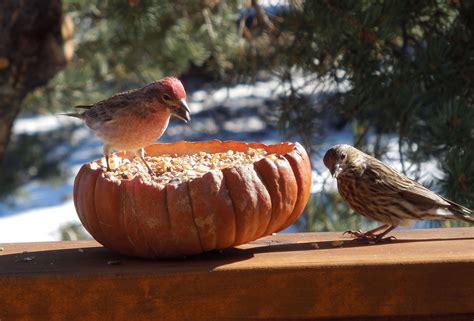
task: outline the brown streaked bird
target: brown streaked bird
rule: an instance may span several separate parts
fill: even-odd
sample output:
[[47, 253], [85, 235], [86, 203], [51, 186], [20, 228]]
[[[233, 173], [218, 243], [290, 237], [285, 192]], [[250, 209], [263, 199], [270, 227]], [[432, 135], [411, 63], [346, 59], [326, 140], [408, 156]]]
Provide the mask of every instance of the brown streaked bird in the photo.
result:
[[440, 220], [453, 219], [474, 223], [471, 210], [453, 202], [437, 194], [385, 164], [379, 160], [349, 145], [341, 144], [331, 147], [326, 153], [323, 160], [325, 165], [336, 179], [339, 193], [352, 209], [360, 214], [384, 224], [368, 232], [352, 231], [345, 232], [356, 238], [373, 242], [378, 242], [388, 233], [400, 225], [404, 226], [411, 225], [413, 221], [426, 219], [433, 220]]
[[80, 118], [104, 143], [103, 149], [106, 160], [107, 170], [110, 171], [109, 156], [113, 150], [128, 151], [133, 153], [142, 159], [151, 174], [152, 170], [144, 158], [144, 147], [153, 143], [162, 136], [168, 125], [171, 115], [186, 122], [190, 121], [190, 111], [186, 102], [186, 93], [181, 81], [174, 77], [166, 77], [141, 88], [121, 93], [91, 105], [75, 106], [86, 111], [67, 113], [63, 115]]

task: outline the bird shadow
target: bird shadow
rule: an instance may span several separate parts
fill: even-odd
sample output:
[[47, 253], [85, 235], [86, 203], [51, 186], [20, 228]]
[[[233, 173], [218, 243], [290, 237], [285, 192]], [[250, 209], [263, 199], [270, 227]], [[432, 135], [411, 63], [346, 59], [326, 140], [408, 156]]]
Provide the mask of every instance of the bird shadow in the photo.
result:
[[[381, 241], [377, 243], [371, 243], [366, 241], [354, 239], [336, 239], [332, 240], [308, 242], [294, 243], [280, 243], [268, 241], [268, 245], [265, 245], [244, 249], [243, 250], [253, 254], [269, 252], [283, 252], [298, 251], [321, 250], [335, 250], [343, 248], [353, 248], [375, 246], [379, 246], [399, 244], [410, 243], [435, 242], [441, 242], [465, 240], [474, 240], [474, 236], [472, 237], [440, 238], [412, 239], [407, 238], [399, 239], [389, 239]], [[253, 244], [266, 242], [257, 240], [257, 241], [251, 243]], [[229, 249], [225, 251], [233, 251]]]

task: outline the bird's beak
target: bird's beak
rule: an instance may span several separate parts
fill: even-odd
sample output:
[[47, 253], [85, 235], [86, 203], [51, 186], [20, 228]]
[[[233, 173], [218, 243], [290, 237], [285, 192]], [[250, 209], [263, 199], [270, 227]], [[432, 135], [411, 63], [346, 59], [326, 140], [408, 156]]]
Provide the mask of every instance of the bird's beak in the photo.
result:
[[329, 167], [328, 168], [330, 172], [332, 177], [334, 177], [335, 170], [335, 166], [334, 164]]
[[339, 163], [335, 163], [331, 170], [331, 173], [334, 178], [337, 178], [342, 170], [342, 168]]
[[332, 177], [337, 178], [340, 173], [342, 169], [342, 168], [338, 162], [332, 162], [329, 164], [327, 164], [327, 166], [330, 172]]
[[171, 111], [172, 115], [182, 120], [187, 123], [188, 122], [191, 120], [190, 111], [185, 99], [183, 99], [179, 101], [176, 108]]

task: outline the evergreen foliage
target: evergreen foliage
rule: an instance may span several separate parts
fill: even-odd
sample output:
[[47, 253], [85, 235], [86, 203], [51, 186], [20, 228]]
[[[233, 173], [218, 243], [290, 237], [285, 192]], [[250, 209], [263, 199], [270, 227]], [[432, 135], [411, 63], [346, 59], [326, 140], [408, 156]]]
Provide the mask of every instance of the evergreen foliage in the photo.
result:
[[[272, 42], [281, 47], [275, 50], [281, 58], [276, 68], [290, 74], [292, 70], [301, 70], [312, 78], [315, 74], [319, 79], [332, 79], [337, 89], [331, 88], [332, 96], [330, 108], [336, 110], [341, 117], [354, 125], [355, 145], [364, 148], [367, 132], [375, 132], [378, 138], [371, 152], [379, 157], [383, 156], [383, 137], [392, 134], [398, 135], [400, 159], [403, 163], [407, 160], [415, 164], [431, 159], [437, 161], [445, 174], [433, 187], [450, 198], [469, 207], [474, 207], [474, 175], [472, 163], [474, 155], [474, 113], [473, 96], [474, 82], [474, 3], [466, 1], [306, 1], [299, 6], [293, 6], [285, 18], [277, 27], [281, 31]], [[288, 113], [280, 114], [292, 128], [308, 135], [307, 121], [297, 117], [288, 120]], [[297, 90], [288, 97], [299, 97]], [[303, 106], [296, 101], [294, 107], [287, 103], [293, 111], [296, 105]], [[277, 41], [287, 37], [288, 32], [290, 41]]]

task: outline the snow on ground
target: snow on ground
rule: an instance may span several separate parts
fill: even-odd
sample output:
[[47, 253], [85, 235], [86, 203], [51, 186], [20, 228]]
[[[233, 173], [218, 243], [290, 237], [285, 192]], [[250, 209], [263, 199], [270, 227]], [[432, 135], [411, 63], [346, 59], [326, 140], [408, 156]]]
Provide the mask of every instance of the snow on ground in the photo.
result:
[[[286, 139], [277, 129], [267, 124], [260, 114], [261, 107], [265, 101], [274, 98], [285, 89], [275, 80], [264, 82], [258, 82], [254, 85], [238, 85], [231, 88], [223, 88], [212, 91], [199, 90], [189, 95], [188, 102], [192, 112], [192, 120], [188, 125], [173, 119], [168, 129], [160, 141], [167, 142], [182, 140], [208, 140], [212, 139], [254, 141], [260, 141], [266, 143], [274, 143]], [[58, 185], [33, 181], [23, 186], [24, 196], [15, 199], [12, 204], [0, 203], [0, 243], [15, 242], [47, 241], [60, 240], [59, 228], [69, 223], [80, 223], [72, 201], [73, 180], [81, 165], [102, 156], [102, 142], [91, 132], [82, 125], [71, 137], [72, 150], [65, 162], [70, 171], [70, 175], [65, 183]], [[13, 128], [14, 134], [33, 134], [37, 132], [46, 132], [59, 129], [63, 126], [81, 123], [77, 119], [56, 115], [45, 115], [43, 116], [24, 116], [17, 119]], [[326, 188], [335, 189], [335, 183], [319, 158], [314, 164], [315, 168], [313, 179], [313, 192], [319, 192], [324, 184]], [[319, 152], [322, 156], [325, 150], [336, 143], [352, 143], [352, 129], [348, 126], [342, 130], [328, 134], [324, 144]], [[394, 138], [389, 141], [390, 150], [395, 153], [390, 155], [389, 164], [398, 165], [397, 142]], [[431, 162], [426, 164], [433, 173], [438, 173], [435, 163]], [[297, 80], [297, 84], [303, 86], [302, 81]]]
[[23, 116], [16, 120], [13, 127], [13, 134], [30, 134], [46, 132], [56, 130], [67, 125], [80, 123], [80, 120], [75, 118], [67, 117], [60, 115], [42, 115], [38, 116]]
[[60, 227], [69, 223], [79, 222], [72, 200], [66, 202], [55, 205], [32, 209], [10, 216], [0, 219], [0, 243], [21, 242], [53, 241], [61, 239], [59, 231]]

